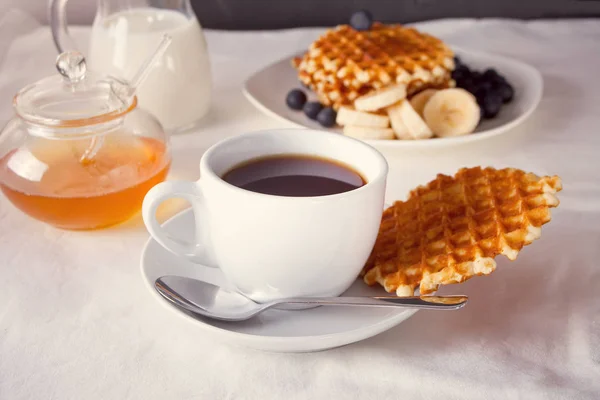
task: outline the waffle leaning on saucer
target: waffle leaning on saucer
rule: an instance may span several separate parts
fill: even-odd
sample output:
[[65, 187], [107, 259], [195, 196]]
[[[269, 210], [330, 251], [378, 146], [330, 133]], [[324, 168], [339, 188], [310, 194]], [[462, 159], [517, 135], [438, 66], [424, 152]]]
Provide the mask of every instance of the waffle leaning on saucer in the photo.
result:
[[502, 254], [514, 261], [521, 249], [541, 236], [541, 226], [551, 220], [549, 208], [558, 206], [559, 200], [554, 194], [562, 189], [561, 179], [556, 176], [541, 177], [516, 169], [476, 168], [462, 168], [453, 176], [440, 175], [428, 184], [412, 191], [406, 201], [397, 201], [384, 212], [377, 240], [371, 255], [362, 273], [364, 281], [370, 285], [379, 283], [389, 292], [395, 292], [401, 296], [412, 295], [418, 286], [422, 295], [436, 291], [440, 285], [459, 283], [477, 275], [488, 275], [496, 269], [495, 256]]

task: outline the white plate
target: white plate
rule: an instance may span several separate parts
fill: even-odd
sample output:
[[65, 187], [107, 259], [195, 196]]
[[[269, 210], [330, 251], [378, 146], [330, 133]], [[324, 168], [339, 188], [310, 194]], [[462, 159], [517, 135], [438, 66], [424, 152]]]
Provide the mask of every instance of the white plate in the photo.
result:
[[[543, 81], [540, 72], [528, 64], [506, 57], [454, 48], [455, 52], [470, 68], [483, 71], [488, 68], [494, 68], [510, 82], [515, 90], [513, 102], [504, 105], [496, 118], [482, 121], [473, 134], [450, 138], [439, 138], [420, 140], [366, 140], [366, 142], [380, 149], [427, 147], [440, 147], [465, 143], [486, 139], [503, 133], [523, 122], [536, 108], [541, 98], [543, 87]], [[309, 128], [341, 132], [340, 128], [324, 128], [314, 121], [305, 116], [303, 112], [289, 109], [285, 102], [286, 95], [292, 88], [301, 88], [296, 71], [291, 64], [291, 56], [264, 68], [256, 73], [245, 82], [244, 93], [249, 100], [260, 110], [269, 115], [292, 123], [298, 126]], [[310, 100], [316, 100], [315, 95], [305, 88]]]
[[[169, 310], [197, 326], [200, 333], [210, 336], [215, 340], [266, 351], [285, 352], [304, 352], [324, 350], [349, 344], [377, 335], [399, 324], [414, 314], [416, 310], [407, 310], [383, 308], [370, 308], [322, 307], [298, 311], [268, 310], [253, 319], [242, 322], [226, 322], [213, 320], [182, 311], [164, 300], [154, 289], [154, 282], [158, 277], [169, 274], [174, 274], [201, 279], [217, 284], [226, 285], [224, 278], [218, 269], [207, 268], [173, 255], [151, 238], [146, 244], [141, 254], [141, 272], [147, 287], [155, 298]], [[192, 239], [194, 235], [194, 220], [191, 210], [186, 210], [172, 218], [163, 225], [172, 236], [184, 239]], [[358, 279], [349, 290], [342, 295], [355, 296], [381, 295], [385, 292], [379, 287], [370, 288]]]

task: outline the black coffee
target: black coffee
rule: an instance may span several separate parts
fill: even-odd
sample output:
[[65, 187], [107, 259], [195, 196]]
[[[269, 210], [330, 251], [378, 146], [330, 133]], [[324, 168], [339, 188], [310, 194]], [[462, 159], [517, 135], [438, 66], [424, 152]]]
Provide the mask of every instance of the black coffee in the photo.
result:
[[236, 166], [224, 174], [222, 179], [235, 186], [251, 191], [264, 194], [296, 197], [323, 196], [346, 192], [363, 186], [365, 182], [361, 175], [349, 167], [332, 160], [316, 157], [301, 155], [277, 155], [251, 160]]

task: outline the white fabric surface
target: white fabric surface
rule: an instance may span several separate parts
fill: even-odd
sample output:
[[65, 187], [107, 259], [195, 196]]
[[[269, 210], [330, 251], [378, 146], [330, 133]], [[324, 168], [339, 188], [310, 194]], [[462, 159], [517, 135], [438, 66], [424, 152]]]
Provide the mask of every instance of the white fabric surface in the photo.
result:
[[[462, 285], [444, 288], [443, 293], [466, 293], [471, 303], [459, 312], [420, 312], [397, 328], [365, 341], [330, 351], [302, 355], [270, 354], [224, 345], [206, 339], [198, 329], [160, 307], [143, 286], [139, 269], [139, 253], [148, 236], [139, 218], [112, 229], [93, 232], [63, 232], [27, 218], [0, 196], [0, 399], [387, 399], [600, 399], [600, 201], [600, 135], [599, 20], [517, 22], [505, 20], [448, 20], [421, 24], [422, 28], [460, 46], [516, 57], [541, 69], [545, 82], [544, 98], [532, 118], [508, 135], [489, 141], [445, 150], [387, 154], [391, 168], [387, 195], [389, 200], [404, 197], [408, 189], [433, 177], [438, 172], [452, 173], [460, 167], [476, 165], [513, 166], [543, 174], [559, 174], [563, 179], [562, 202], [540, 240], [524, 250], [514, 264], [500, 258], [498, 270], [489, 277], [475, 278]], [[197, 133], [172, 138], [174, 163], [171, 179], [197, 179], [197, 161], [208, 146], [225, 137], [252, 130], [285, 126], [258, 111], [242, 97], [241, 84], [251, 73], [273, 61], [306, 47], [321, 30], [305, 29], [274, 32], [207, 32], [214, 73], [214, 106], [209, 119]], [[52, 72], [55, 52], [48, 29], [39, 29], [13, 42], [0, 70], [0, 122], [11, 118], [11, 97], [23, 85]], [[73, 29], [81, 44], [88, 40], [88, 28]]]

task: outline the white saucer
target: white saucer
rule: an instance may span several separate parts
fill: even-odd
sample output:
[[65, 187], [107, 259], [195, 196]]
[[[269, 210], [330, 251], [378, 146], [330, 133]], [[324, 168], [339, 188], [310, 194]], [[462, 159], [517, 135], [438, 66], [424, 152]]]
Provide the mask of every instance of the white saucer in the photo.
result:
[[[269, 310], [250, 320], [242, 322], [223, 322], [197, 316], [180, 310], [163, 299], [154, 288], [154, 282], [158, 277], [169, 274], [174, 274], [201, 279], [218, 284], [226, 284], [221, 272], [217, 269], [204, 267], [176, 256], [166, 250], [151, 238], [142, 250], [141, 261], [141, 272], [147, 287], [157, 301], [163, 304], [165, 308], [185, 319], [199, 328], [199, 333], [212, 337], [216, 340], [261, 350], [280, 352], [304, 352], [324, 350], [350, 344], [379, 334], [399, 324], [414, 314], [415, 310], [376, 308], [322, 307], [298, 311]], [[191, 210], [185, 210], [164, 223], [164, 227], [174, 237], [190, 239], [194, 237], [194, 220]], [[344, 295], [353, 296], [383, 295], [386, 293], [379, 287], [369, 287], [358, 279]]]
[[[488, 68], [494, 68], [513, 85], [515, 92], [513, 102], [504, 105], [496, 118], [482, 121], [474, 133], [465, 136], [416, 140], [364, 140], [369, 144], [381, 150], [445, 147], [491, 138], [506, 132], [523, 122], [536, 109], [542, 96], [543, 80], [539, 71], [526, 63], [506, 57], [452, 47], [455, 52], [469, 68], [482, 71]], [[266, 114], [302, 127], [326, 130], [342, 133], [340, 128], [324, 128], [317, 122], [306, 117], [302, 111], [291, 110], [285, 103], [285, 98], [290, 89], [301, 88], [296, 71], [291, 64], [291, 57], [287, 57], [264, 68], [253, 75], [245, 82], [244, 94], [257, 108]], [[305, 88], [310, 100], [316, 100], [316, 96]]]

